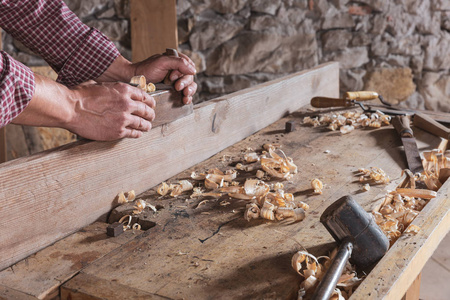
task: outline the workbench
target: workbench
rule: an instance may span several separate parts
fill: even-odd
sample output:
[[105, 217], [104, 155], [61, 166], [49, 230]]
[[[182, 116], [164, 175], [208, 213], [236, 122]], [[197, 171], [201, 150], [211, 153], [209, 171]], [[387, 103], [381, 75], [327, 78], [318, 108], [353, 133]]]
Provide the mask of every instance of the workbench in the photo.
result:
[[[82, 142], [3, 164], [0, 169], [0, 235], [1, 239], [0, 250], [0, 299], [193, 299], [295, 299], [302, 278], [291, 268], [291, 258], [299, 250], [305, 250], [317, 256], [327, 255], [337, 244], [318, 220], [325, 208], [342, 196], [351, 195], [368, 211], [379, 205], [387, 191], [400, 183], [402, 170], [407, 168], [399, 137], [391, 125], [375, 129], [357, 129], [345, 135], [322, 128], [301, 125], [304, 117], [319, 114], [307, 104], [313, 96], [338, 97], [339, 68], [337, 62], [324, 65], [197, 105], [194, 114], [152, 130], [141, 139], [107, 143]], [[243, 216], [247, 200], [202, 198], [191, 199], [188, 192], [177, 198], [159, 196], [154, 190], [163, 181], [172, 182], [190, 177], [191, 172], [218, 168], [223, 171], [230, 169], [246, 148], [258, 150], [266, 143], [278, 143], [300, 169], [292, 180], [284, 182], [285, 190], [310, 206], [302, 222], [258, 220], [246, 221]], [[450, 209], [449, 185], [448, 180], [438, 192], [438, 197], [430, 201], [412, 223], [422, 228], [417, 235], [401, 236], [368, 275], [350, 299], [401, 299], [416, 280], [426, 262], [450, 228]], [[147, 230], [129, 230], [117, 237], [107, 237], [105, 215], [115, 207], [118, 192], [134, 190], [145, 200], [159, 209], [150, 219], [157, 225]], [[363, 191], [356, 175], [358, 168], [380, 167], [391, 177], [389, 185], [373, 185], [369, 191]], [[436, 148], [442, 140], [418, 129], [414, 129], [420, 151]], [[310, 181], [317, 177], [326, 185], [321, 196], [313, 193]], [[294, 121], [296, 131], [287, 133], [284, 128], [287, 121]]]

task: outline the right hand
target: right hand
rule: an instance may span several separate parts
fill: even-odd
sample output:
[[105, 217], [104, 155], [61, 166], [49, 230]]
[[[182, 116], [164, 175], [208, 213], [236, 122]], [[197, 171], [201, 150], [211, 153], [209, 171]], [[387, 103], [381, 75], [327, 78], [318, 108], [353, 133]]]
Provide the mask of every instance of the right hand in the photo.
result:
[[155, 99], [140, 89], [124, 83], [115, 83], [89, 84], [84, 84], [71, 88], [72, 94], [70, 99], [74, 106], [74, 112], [73, 116], [69, 122], [66, 128], [83, 137], [94, 140], [108, 141], [123, 138], [137, 138], [142, 136], [143, 132], [149, 131], [152, 126], [151, 122], [155, 119]]

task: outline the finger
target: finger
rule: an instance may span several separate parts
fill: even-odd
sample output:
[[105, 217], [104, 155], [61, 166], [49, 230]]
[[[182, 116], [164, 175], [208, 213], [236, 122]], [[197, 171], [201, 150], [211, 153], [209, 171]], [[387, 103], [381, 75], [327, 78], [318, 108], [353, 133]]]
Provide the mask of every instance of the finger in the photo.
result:
[[177, 70], [181, 73], [187, 75], [192, 75], [196, 74], [196, 72], [195, 65], [192, 65], [188, 60], [183, 57], [167, 56], [165, 59], [166, 69], [173, 70]]
[[192, 96], [183, 96], [183, 102], [186, 106], [187, 105], [192, 103]]
[[192, 60], [191, 58], [184, 54], [179, 52], [179, 56], [187, 60], [189, 63], [190, 64], [195, 68], [195, 64]]
[[131, 112], [131, 114], [145, 119], [146, 120], [150, 121], [150, 122], [154, 120], [155, 116], [155, 112], [150, 106], [145, 103], [138, 101], [133, 101]]
[[171, 82], [174, 82], [180, 78], [184, 76], [183, 74], [176, 70], [172, 70], [174, 71], [171, 71], [170, 76], [169, 78]]
[[130, 86], [130, 97], [131, 99], [136, 101], [140, 101], [144, 103], [154, 109], [156, 105], [154, 98], [147, 93], [142, 90], [142, 89]]
[[129, 121], [127, 125], [126, 123], [126, 127], [130, 129], [134, 129], [145, 132], [149, 131], [152, 127], [152, 123], [140, 117], [133, 115], [131, 115]]
[[126, 128], [125, 130], [124, 128], [123, 138], [140, 138], [143, 134], [143, 132], [135, 129], [130, 128]]
[[194, 84], [194, 76], [190, 75], [186, 75], [182, 77], [175, 82], [175, 86], [174, 84], [176, 90], [179, 91], [183, 90], [184, 88], [190, 86], [193, 82]]
[[193, 96], [195, 93], [197, 88], [197, 84], [194, 82], [192, 83], [183, 90], [183, 94], [186, 96]]

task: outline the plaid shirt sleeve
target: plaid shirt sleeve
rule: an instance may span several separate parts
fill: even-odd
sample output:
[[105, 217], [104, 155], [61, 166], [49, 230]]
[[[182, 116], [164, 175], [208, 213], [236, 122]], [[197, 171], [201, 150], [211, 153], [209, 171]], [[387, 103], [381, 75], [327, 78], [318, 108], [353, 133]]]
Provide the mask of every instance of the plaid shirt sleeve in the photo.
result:
[[11, 122], [28, 104], [34, 93], [35, 84], [34, 73], [29, 68], [13, 59], [4, 51], [0, 51], [0, 128]]
[[[78, 18], [66, 5], [62, 0], [2, 0], [0, 4], [0, 27], [9, 33], [15, 38], [20, 41], [31, 50], [43, 57], [58, 74], [57, 81], [68, 86], [72, 86], [100, 76], [120, 54], [116, 47], [107, 37], [97, 30], [89, 27], [82, 23]], [[16, 87], [23, 78], [17, 78], [13, 80], [16, 84], [3, 84], [3, 80], [18, 74], [24, 74], [26, 67], [15, 61], [9, 56], [2, 53], [3, 63], [1, 83], [1, 106], [2, 112], [0, 125], [11, 122], [5, 120], [14, 116], [5, 117], [3, 109], [18, 112], [13, 115], [18, 115], [26, 106], [33, 94], [34, 88], [28, 94], [20, 91], [23, 87]], [[4, 99], [8, 94], [15, 103], [11, 104], [11, 100]], [[34, 76], [28, 77], [32, 82], [31, 86], [34, 86]], [[13, 69], [20, 65], [20, 71]], [[2, 91], [9, 86], [10, 91]], [[5, 60], [8, 64], [5, 69]]]

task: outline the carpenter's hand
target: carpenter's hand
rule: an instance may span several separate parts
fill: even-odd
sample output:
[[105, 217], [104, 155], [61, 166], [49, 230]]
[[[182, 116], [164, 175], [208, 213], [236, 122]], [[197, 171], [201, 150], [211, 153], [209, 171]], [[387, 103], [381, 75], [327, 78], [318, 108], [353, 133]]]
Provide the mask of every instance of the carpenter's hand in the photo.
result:
[[173, 82], [175, 82], [174, 86], [177, 91], [182, 91], [183, 95], [183, 101], [186, 105], [192, 102], [192, 96], [196, 93], [197, 85], [194, 81], [194, 76], [196, 72], [195, 65], [189, 57], [179, 52], [179, 57], [162, 55], [154, 55], [139, 63], [132, 64], [132, 66], [135, 70], [135, 75], [144, 75], [149, 82], [157, 83], [163, 81], [166, 75], [170, 71], [172, 71], [169, 79]]
[[74, 103], [74, 112], [73, 117], [68, 125], [68, 129], [88, 139], [108, 141], [126, 137], [135, 138], [142, 136], [142, 133], [151, 129], [152, 125], [151, 123], [155, 117], [155, 100], [146, 93], [139, 89], [124, 83], [105, 83], [101, 84], [88, 84], [76, 86], [72, 90], [71, 102]]

